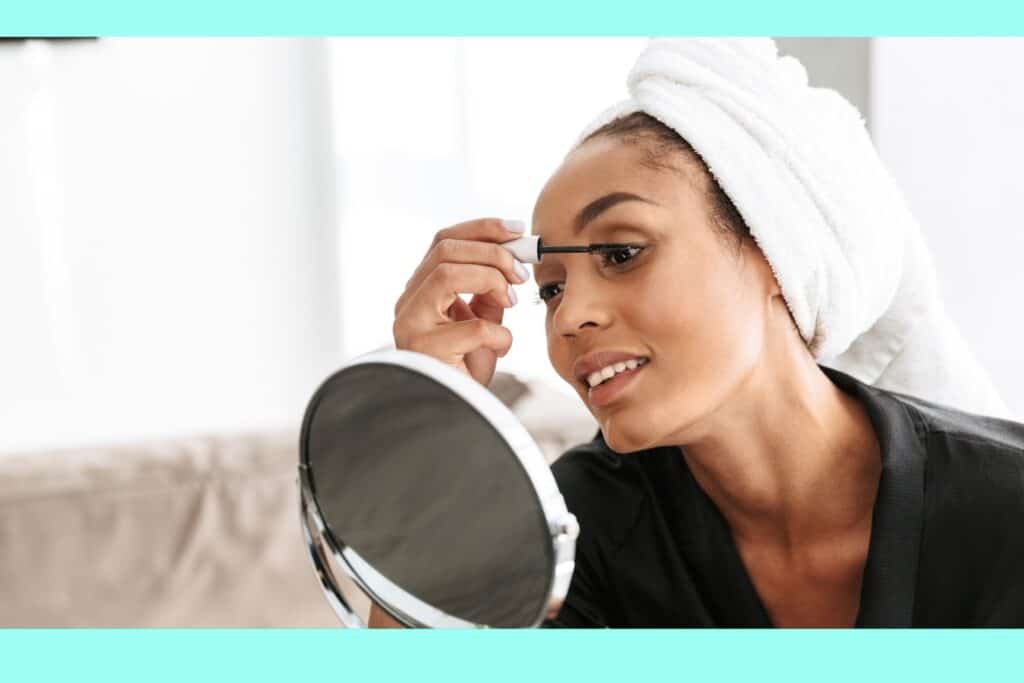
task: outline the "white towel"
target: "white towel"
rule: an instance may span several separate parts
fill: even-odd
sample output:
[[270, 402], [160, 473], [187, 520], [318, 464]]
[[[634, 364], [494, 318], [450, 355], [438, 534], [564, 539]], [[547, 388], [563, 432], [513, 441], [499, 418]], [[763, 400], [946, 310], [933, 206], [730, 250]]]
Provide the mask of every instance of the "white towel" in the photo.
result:
[[834, 90], [808, 86], [806, 70], [794, 57], [779, 57], [774, 41], [768, 38], [653, 39], [638, 58], [626, 81], [631, 98], [607, 109], [586, 127], [579, 139], [618, 117], [640, 109], [671, 127], [694, 147], [738, 210], [772, 268], [799, 331], [816, 359], [870, 384], [975, 413], [1009, 418], [1008, 410], [944, 310], [939, 297], [933, 265], [916, 222], [874, 148], [858, 110]]

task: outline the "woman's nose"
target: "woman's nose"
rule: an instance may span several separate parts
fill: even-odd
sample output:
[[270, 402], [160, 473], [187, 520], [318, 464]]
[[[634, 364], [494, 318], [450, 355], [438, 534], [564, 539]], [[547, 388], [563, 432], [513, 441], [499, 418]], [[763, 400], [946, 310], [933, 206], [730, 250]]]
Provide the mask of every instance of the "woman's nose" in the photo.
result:
[[575, 291], [566, 286], [562, 293], [553, 318], [555, 331], [562, 336], [573, 336], [578, 334], [585, 328], [604, 328], [610, 323], [612, 316], [607, 302], [594, 291], [585, 287], [578, 287]]

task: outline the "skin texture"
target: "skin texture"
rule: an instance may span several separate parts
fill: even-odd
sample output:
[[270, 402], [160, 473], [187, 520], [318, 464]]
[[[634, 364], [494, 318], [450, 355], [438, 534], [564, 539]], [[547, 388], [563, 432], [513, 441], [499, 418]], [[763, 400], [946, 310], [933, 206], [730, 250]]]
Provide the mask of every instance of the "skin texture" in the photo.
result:
[[[609, 447], [624, 453], [659, 446], [678, 446], [698, 482], [724, 515], [751, 579], [774, 623], [779, 626], [852, 626], [859, 608], [861, 581], [881, 467], [877, 437], [860, 403], [834, 386], [816, 364], [796, 330], [769, 265], [752, 239], [738, 243], [712, 225], [706, 200], [707, 174], [693, 161], [678, 153], [672, 170], [645, 167], [645, 143], [598, 136], [572, 151], [542, 190], [534, 209], [533, 228], [550, 245], [625, 242], [647, 246], [624, 265], [609, 264], [596, 255], [548, 254], [533, 272], [547, 303], [546, 331], [550, 361], [559, 375], [576, 390], [599, 423]], [[573, 362], [586, 353], [599, 350], [622, 351], [651, 359], [614, 402], [598, 408], [588, 402], [588, 389], [574, 377]], [[577, 214], [590, 202], [612, 192], [629, 192], [649, 200], [620, 202], [601, 213], [577, 233]]]
[[370, 628], [403, 628], [403, 625], [391, 617], [374, 603], [372, 604], [367, 625]]

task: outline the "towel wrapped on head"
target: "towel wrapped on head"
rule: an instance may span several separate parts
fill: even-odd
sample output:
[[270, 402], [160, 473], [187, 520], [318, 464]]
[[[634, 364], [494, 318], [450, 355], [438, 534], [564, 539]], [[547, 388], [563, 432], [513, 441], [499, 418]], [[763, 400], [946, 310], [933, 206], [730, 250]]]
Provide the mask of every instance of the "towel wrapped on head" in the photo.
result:
[[642, 110], [675, 130], [699, 153], [713, 176], [734, 204], [772, 268], [801, 337], [817, 360], [873, 385], [976, 413], [1008, 418], [1008, 411], [942, 307], [932, 262], [916, 222], [876, 152], [858, 110], [835, 91], [809, 86], [805, 68], [793, 57], [780, 56], [771, 38], [653, 39], [639, 57], [626, 80], [630, 98], [607, 109], [586, 127], [577, 142], [619, 116]]

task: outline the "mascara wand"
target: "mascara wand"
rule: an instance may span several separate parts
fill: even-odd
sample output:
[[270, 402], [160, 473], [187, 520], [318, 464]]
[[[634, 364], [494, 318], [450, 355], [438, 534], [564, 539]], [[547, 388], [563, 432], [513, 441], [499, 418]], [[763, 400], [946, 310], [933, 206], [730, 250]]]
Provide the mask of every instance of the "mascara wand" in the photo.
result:
[[621, 249], [623, 245], [619, 244], [594, 244], [583, 246], [544, 246], [540, 236], [526, 236], [499, 244], [521, 262], [535, 264], [539, 264], [544, 253], [589, 253], [613, 249]]

